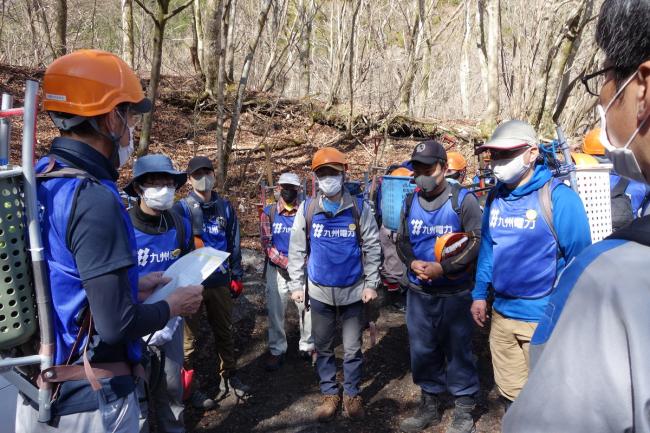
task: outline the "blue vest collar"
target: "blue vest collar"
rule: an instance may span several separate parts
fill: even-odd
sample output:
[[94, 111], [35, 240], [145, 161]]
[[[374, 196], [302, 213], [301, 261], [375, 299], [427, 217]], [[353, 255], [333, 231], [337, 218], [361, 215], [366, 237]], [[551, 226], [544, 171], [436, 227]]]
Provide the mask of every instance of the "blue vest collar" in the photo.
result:
[[85, 171], [97, 178], [101, 180], [109, 180], [114, 182], [118, 179], [119, 175], [117, 171], [109, 160], [99, 152], [86, 143], [66, 137], [58, 137], [53, 140], [49, 153], [60, 159], [74, 167]]

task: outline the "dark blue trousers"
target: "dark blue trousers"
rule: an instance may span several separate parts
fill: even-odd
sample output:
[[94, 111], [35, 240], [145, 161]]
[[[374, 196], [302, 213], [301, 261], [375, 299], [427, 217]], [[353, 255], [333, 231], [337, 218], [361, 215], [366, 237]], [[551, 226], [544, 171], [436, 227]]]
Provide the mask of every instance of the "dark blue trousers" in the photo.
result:
[[470, 310], [472, 300], [469, 292], [443, 297], [430, 295], [412, 290], [408, 290], [406, 316], [409, 338], [412, 374], [414, 383], [427, 393], [438, 394], [447, 391], [456, 397], [475, 394], [479, 389], [479, 383], [475, 357], [472, 352], [471, 341], [473, 330], [473, 323]]
[[353, 397], [360, 393], [363, 357], [361, 348], [363, 323], [363, 305], [361, 301], [345, 306], [334, 306], [322, 303], [312, 298], [310, 301], [311, 307], [312, 335], [317, 353], [317, 368], [320, 379], [320, 389], [322, 394], [338, 394], [338, 389], [336, 378], [336, 366], [334, 350], [334, 340], [336, 328], [337, 311], [342, 323], [342, 336], [344, 351], [343, 371], [344, 375], [344, 390], [347, 395]]

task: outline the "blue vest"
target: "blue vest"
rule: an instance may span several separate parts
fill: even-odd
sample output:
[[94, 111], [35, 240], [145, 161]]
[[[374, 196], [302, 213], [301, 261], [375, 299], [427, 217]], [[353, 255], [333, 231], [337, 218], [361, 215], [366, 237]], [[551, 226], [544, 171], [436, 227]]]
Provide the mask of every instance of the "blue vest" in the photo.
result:
[[288, 254], [291, 231], [295, 217], [295, 215], [291, 216], [284, 215], [277, 213], [277, 205], [273, 204], [266, 207], [265, 210], [266, 215], [270, 217], [272, 211], [274, 214], [273, 223], [271, 229], [273, 246], [286, 257]]
[[[221, 251], [228, 251], [228, 243], [227, 232], [228, 222], [231, 217], [228, 206], [223, 198], [219, 197], [220, 203], [213, 202], [209, 209], [202, 210], [203, 220], [203, 224], [202, 231], [200, 236], [205, 246], [214, 248]], [[188, 206], [187, 200], [181, 200], [182, 205], [187, 216], [192, 220], [192, 213]], [[228, 267], [229, 261], [227, 260], [220, 266], [220, 270], [226, 271]]]
[[140, 231], [136, 227], [135, 232], [136, 241], [138, 249], [138, 274], [142, 276], [152, 272], [163, 271], [167, 270], [181, 255], [181, 247], [178, 243], [177, 236], [177, 229], [173, 228], [164, 233], [156, 234], [151, 234]]
[[[416, 193], [413, 197], [409, 213], [406, 217], [409, 239], [416, 259], [431, 262], [437, 262], [434, 249], [437, 238], [445, 234], [458, 232], [462, 232], [462, 224], [459, 216], [453, 208], [451, 198], [447, 200], [442, 207], [434, 211], [428, 211], [422, 208]], [[423, 287], [448, 286], [458, 285], [467, 281], [468, 274], [453, 280], [443, 277], [429, 282], [421, 281], [409, 268], [408, 277], [413, 284]], [[461, 189], [458, 196], [458, 202], [460, 206], [468, 191]]]
[[[347, 287], [356, 283], [363, 275], [362, 253], [359, 240], [356, 235], [356, 224], [352, 208], [351, 207], [329, 218], [326, 213], [314, 213], [311, 227], [307, 228], [310, 234], [310, 252], [308, 260], [308, 276], [310, 280], [321, 286], [339, 287]], [[305, 216], [306, 214], [311, 198], [304, 202]], [[363, 207], [359, 207], [359, 212], [362, 213]]]
[[[74, 207], [73, 200], [79, 185], [90, 180], [71, 178], [54, 178], [38, 182], [37, 194], [40, 210], [40, 217], [45, 257], [48, 267], [52, 299], [54, 307], [54, 329], [56, 342], [54, 364], [60, 365], [65, 363], [69, 355], [79, 330], [77, 320], [79, 312], [88, 302], [76, 264], [75, 259], [66, 242], [68, 223], [71, 211]], [[127, 231], [135, 262], [136, 254], [136, 245], [134, 231], [129, 216], [123, 206], [115, 183], [109, 180], [101, 180], [101, 183], [113, 193], [122, 210], [122, 217]], [[140, 362], [142, 351], [141, 341], [135, 340], [127, 344], [128, 359], [134, 363]], [[132, 302], [137, 303], [138, 283], [138, 269], [134, 266], [129, 268], [128, 273], [131, 289]], [[35, 168], [37, 173], [41, 172], [48, 166], [49, 158], [45, 157], [39, 160]], [[78, 354], [82, 351], [88, 336], [85, 336], [79, 347]], [[65, 167], [63, 163], [57, 162], [56, 168]]]
[[497, 198], [491, 203], [489, 219], [490, 234], [493, 241], [493, 268], [492, 283], [496, 293], [510, 297], [532, 299], [544, 297], [552, 290], [557, 271], [557, 256], [558, 246], [552, 231], [544, 219], [539, 200], [540, 189], [514, 200], [508, 200]]

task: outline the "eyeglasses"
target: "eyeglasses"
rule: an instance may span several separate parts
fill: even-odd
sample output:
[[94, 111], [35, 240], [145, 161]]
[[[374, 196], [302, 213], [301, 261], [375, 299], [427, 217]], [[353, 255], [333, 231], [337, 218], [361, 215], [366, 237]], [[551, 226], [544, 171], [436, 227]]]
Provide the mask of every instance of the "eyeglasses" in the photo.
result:
[[610, 66], [585, 76], [581, 77], [581, 81], [585, 87], [588, 93], [594, 96], [599, 97], [600, 91], [603, 85], [607, 82], [605, 74], [611, 70], [615, 69], [615, 66]]

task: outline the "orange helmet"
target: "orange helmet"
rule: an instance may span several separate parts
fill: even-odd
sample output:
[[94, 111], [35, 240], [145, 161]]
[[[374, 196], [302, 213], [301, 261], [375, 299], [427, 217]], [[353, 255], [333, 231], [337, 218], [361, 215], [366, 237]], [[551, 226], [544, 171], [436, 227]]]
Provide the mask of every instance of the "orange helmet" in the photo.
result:
[[326, 148], [319, 149], [314, 155], [312, 162], [312, 171], [315, 171], [319, 168], [325, 166], [329, 166], [339, 171], [344, 171], [346, 164], [346, 160], [345, 155], [338, 150], [332, 147], [324, 147]]
[[407, 168], [405, 167], [398, 167], [389, 174], [392, 176], [396, 176], [409, 177], [413, 176], [413, 172]]
[[576, 166], [597, 166], [599, 163], [597, 159], [593, 156], [589, 154], [585, 153], [571, 152], [572, 159]]
[[451, 151], [453, 152], [447, 152], [447, 161], [448, 169], [453, 170], [461, 171], [466, 169], [467, 165], [467, 161], [460, 153]]
[[600, 134], [600, 128], [596, 128], [586, 133], [583, 144], [583, 150], [586, 154], [604, 156], [605, 152], [604, 146], [601, 144], [599, 136]]
[[437, 238], [434, 248], [434, 253], [437, 261], [439, 262], [459, 254], [469, 245], [469, 237], [467, 233], [459, 232], [454, 233], [447, 233]]
[[[118, 105], [124, 103], [131, 103], [137, 112], [147, 112], [151, 110], [151, 103], [145, 96], [139, 78], [124, 61], [114, 54], [99, 50], [79, 50], [54, 60], [46, 70], [43, 80], [43, 107], [45, 111], [68, 114], [80, 118], [85, 118], [97, 116], [108, 113]], [[78, 120], [67, 125], [71, 127], [79, 123]]]

